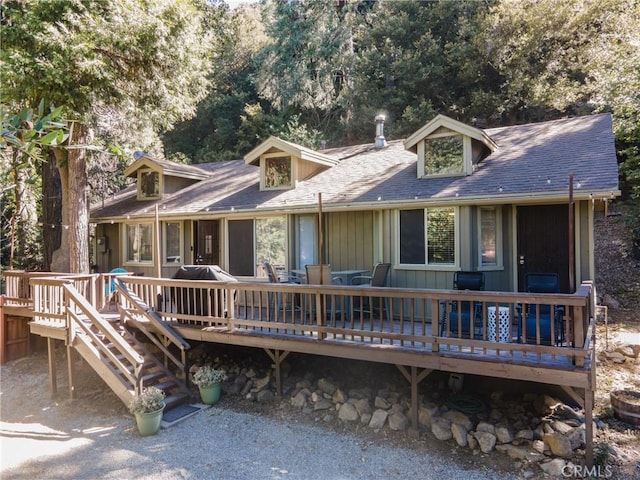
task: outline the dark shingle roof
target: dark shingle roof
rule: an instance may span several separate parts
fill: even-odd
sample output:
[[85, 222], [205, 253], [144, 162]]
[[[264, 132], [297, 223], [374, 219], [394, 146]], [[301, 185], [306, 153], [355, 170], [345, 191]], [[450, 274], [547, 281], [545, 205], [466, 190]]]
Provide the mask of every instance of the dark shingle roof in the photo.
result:
[[[317, 207], [317, 192], [322, 192], [323, 203], [329, 207], [336, 206], [372, 208], [368, 204], [427, 202], [480, 202], [507, 203], [532, 201], [537, 198], [566, 198], [570, 173], [574, 175], [574, 183], [581, 186], [575, 190], [576, 198], [587, 198], [590, 192], [599, 196], [618, 192], [618, 174], [610, 114], [600, 114], [525, 125], [488, 129], [484, 131], [497, 144], [498, 149], [480, 162], [472, 175], [417, 179], [417, 155], [405, 150], [402, 141], [391, 141], [384, 149], [374, 149], [372, 144], [330, 149], [322, 152], [340, 159], [336, 165], [306, 181], [299, 182], [294, 190], [259, 191], [259, 168], [238, 160], [213, 163], [199, 166], [211, 173], [211, 177], [167, 196], [157, 203], [167, 213], [191, 215], [209, 212], [246, 209], [275, 210]], [[135, 188], [129, 188], [105, 203], [105, 207], [92, 208], [92, 219], [116, 217], [132, 214], [149, 213], [155, 202], [137, 201]]]

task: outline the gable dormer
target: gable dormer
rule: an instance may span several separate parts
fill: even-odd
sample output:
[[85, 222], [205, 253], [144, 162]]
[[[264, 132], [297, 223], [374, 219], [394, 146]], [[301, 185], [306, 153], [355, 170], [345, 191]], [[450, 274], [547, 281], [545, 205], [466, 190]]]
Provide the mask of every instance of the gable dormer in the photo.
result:
[[328, 168], [338, 163], [338, 159], [334, 157], [272, 136], [246, 155], [244, 159], [246, 164], [260, 166], [260, 190], [282, 190], [295, 188], [296, 182], [307, 179]]
[[439, 115], [404, 141], [405, 149], [412, 151], [417, 154], [417, 178], [425, 178], [439, 176], [471, 175], [477, 163], [498, 148], [495, 142], [480, 129], [472, 127], [443, 115]]
[[137, 200], [154, 200], [162, 198], [163, 195], [175, 192], [198, 181], [206, 179], [209, 175], [204, 171], [199, 168], [193, 166], [162, 160], [154, 159], [144, 153], [140, 153], [136, 152], [135, 161], [125, 169], [124, 174], [127, 177], [135, 178], [137, 187]]

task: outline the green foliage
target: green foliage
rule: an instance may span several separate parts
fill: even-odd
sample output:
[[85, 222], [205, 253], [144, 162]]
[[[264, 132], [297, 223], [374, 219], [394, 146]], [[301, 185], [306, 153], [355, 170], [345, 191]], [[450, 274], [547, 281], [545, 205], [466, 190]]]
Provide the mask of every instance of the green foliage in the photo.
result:
[[225, 371], [220, 369], [216, 369], [210, 365], [204, 365], [196, 370], [196, 371], [193, 375], [193, 383], [200, 387], [209, 387], [226, 380], [227, 376]]
[[144, 388], [140, 394], [135, 397], [129, 405], [129, 410], [131, 414], [140, 413], [145, 413], [154, 412], [164, 407], [165, 392], [154, 386]]

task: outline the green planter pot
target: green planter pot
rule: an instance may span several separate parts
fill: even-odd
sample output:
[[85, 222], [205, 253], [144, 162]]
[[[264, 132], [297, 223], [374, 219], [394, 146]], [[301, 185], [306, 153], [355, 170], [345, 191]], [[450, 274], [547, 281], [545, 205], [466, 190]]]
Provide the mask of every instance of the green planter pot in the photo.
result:
[[218, 402], [220, 397], [221, 391], [221, 387], [219, 383], [209, 386], [199, 386], [199, 389], [202, 401], [205, 404], [212, 405]]
[[135, 413], [136, 422], [138, 430], [141, 436], [147, 436], [156, 435], [160, 428], [165, 406], [164, 403], [162, 408], [153, 412]]

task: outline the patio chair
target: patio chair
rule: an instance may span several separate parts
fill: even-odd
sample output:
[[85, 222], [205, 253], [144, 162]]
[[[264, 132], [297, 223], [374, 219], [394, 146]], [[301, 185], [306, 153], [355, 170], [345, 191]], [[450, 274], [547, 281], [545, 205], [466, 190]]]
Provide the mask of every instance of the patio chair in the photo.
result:
[[[448, 331], [450, 335], [465, 338], [482, 339], [482, 302], [460, 301], [451, 301], [449, 304], [449, 327]], [[458, 271], [454, 273], [453, 290], [468, 290], [479, 291], [484, 289], [484, 273], [480, 272], [466, 271]], [[445, 332], [447, 324], [447, 302], [441, 302], [442, 312], [440, 330], [440, 335], [443, 336]], [[473, 327], [473, 333], [470, 331]]]
[[[382, 287], [386, 286], [387, 280], [391, 265], [390, 263], [377, 263], [374, 267], [370, 276], [357, 276], [352, 278], [352, 285], [356, 285], [368, 287]], [[370, 297], [354, 297], [354, 312], [357, 311], [370, 314], [377, 306], [380, 311], [380, 306], [385, 315], [388, 313], [387, 298], [374, 300], [373, 310], [370, 305]]]
[[[306, 276], [306, 283], [310, 285], [324, 285], [341, 284], [342, 280], [338, 277], [332, 277], [331, 268], [330, 264], [324, 264], [320, 265], [316, 264], [305, 264]], [[305, 303], [307, 304], [306, 313], [310, 318], [313, 318], [315, 311], [315, 295], [308, 295]], [[332, 312], [332, 298], [328, 295], [323, 301], [327, 310], [323, 313], [326, 317], [331, 316]]]
[[[564, 342], [564, 322], [562, 321], [564, 314], [564, 307], [560, 306], [553, 306], [553, 313], [552, 310], [552, 305], [531, 303], [522, 309], [525, 316], [525, 338], [522, 339], [521, 335], [522, 321], [518, 322], [518, 338], [525, 341], [525, 343], [537, 343], [536, 321], [539, 314], [540, 332], [540, 343], [546, 345], [552, 345], [552, 333], [551, 324], [553, 316], [554, 328], [554, 336], [553, 343], [557, 345]], [[560, 282], [558, 273], [529, 273], [525, 275], [525, 291], [531, 293], [560, 293]]]
[[[296, 301], [296, 296], [293, 294], [288, 294], [279, 292], [274, 294], [274, 292], [269, 292], [268, 294], [269, 312], [273, 315], [275, 311], [276, 304], [279, 311], [283, 311], [293, 305], [293, 310], [299, 309], [299, 301]], [[287, 275], [279, 275], [273, 265], [267, 260], [263, 260], [263, 267], [268, 276], [269, 283], [299, 283], [291, 277]]]

